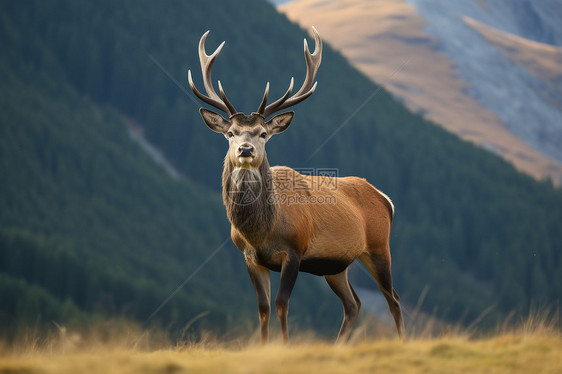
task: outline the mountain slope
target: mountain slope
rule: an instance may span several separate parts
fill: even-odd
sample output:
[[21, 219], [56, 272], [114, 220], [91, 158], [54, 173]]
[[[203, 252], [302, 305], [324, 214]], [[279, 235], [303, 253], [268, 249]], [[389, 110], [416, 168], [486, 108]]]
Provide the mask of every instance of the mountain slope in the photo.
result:
[[544, 80], [554, 80], [558, 77], [562, 76], [562, 64], [559, 63], [562, 61], [562, 48], [530, 40], [511, 34], [500, 31], [484, 24], [469, 17], [464, 17], [464, 21], [483, 35], [492, 44], [512, 60], [532, 73]]
[[[281, 96], [293, 74], [297, 82], [303, 81], [305, 69], [301, 42], [305, 33], [264, 2], [248, 0], [242, 2], [212, 1], [154, 3], [149, 1], [68, 1], [2, 3], [3, 89], [2, 152], [4, 183], [1, 227], [7, 240], [1, 245], [5, 274], [42, 287], [62, 302], [67, 298], [84, 311], [94, 313], [99, 306], [108, 316], [123, 313], [142, 321], [228, 237], [228, 227], [219, 198], [221, 164], [227, 147], [222, 138], [204, 127], [197, 111], [199, 104], [179, 89], [169, 77], [185, 88], [187, 67], [198, 70], [197, 45], [201, 34], [209, 28], [208, 53], [224, 39], [228, 41], [214, 68], [214, 79], [220, 79], [236, 109], [250, 113], [258, 106], [266, 81], [271, 81], [271, 97]], [[549, 304], [560, 294], [561, 244], [562, 193], [547, 182], [539, 183], [519, 173], [500, 158], [464, 142], [410, 111], [351, 67], [343, 57], [326, 45], [316, 94], [298, 107], [290, 129], [267, 144], [270, 163], [296, 167], [337, 168], [339, 175], [362, 175], [391, 196], [397, 209], [391, 242], [394, 280], [405, 305], [415, 305], [424, 287], [431, 289], [421, 308], [449, 320], [471, 322], [491, 305], [498, 305], [490, 317], [502, 317], [513, 310], [524, 312], [532, 301]], [[207, 326], [223, 331], [250, 315], [255, 326], [255, 298], [240, 254], [229, 244], [158, 315], [162, 322], [176, 321], [180, 325], [201, 312], [211, 311]], [[322, 279], [299, 275], [290, 314], [295, 326], [321, 327], [333, 334], [340, 321], [341, 305]], [[184, 177], [178, 181], [153, 162], [128, 136], [125, 122], [135, 122]], [[354, 269], [354, 283], [374, 289], [376, 284]], [[62, 269], [76, 269], [66, 279]]]
[[509, 4], [483, 1], [479, 4], [469, 0], [438, 6], [431, 2], [414, 0], [410, 1], [428, 22], [426, 32], [440, 39], [440, 50], [449, 57], [456, 67], [457, 74], [470, 85], [467, 89], [468, 94], [477, 100], [481, 105], [497, 114], [508, 129], [535, 149], [561, 163], [562, 159], [562, 109], [559, 98], [562, 93], [562, 87], [556, 79], [543, 79], [522, 67], [496, 48], [494, 44], [490, 43], [469, 25], [463, 22], [462, 15], [503, 31], [507, 40], [511, 32], [536, 44], [544, 44], [545, 49], [549, 48], [562, 49], [556, 46], [556, 39], [562, 32], [559, 23], [552, 22], [553, 16], [562, 16], [562, 11], [559, 3], [548, 1], [538, 3], [527, 0], [516, 0]]
[[[421, 1], [407, 2], [402, 0], [329, 2], [314, 0], [298, 0], [280, 6], [280, 10], [305, 27], [312, 24], [323, 29], [326, 38], [374, 81], [379, 82], [404, 101], [407, 106], [462, 137], [495, 152], [514, 164], [519, 169], [538, 178], [550, 177], [558, 183], [562, 180], [562, 160], [557, 155], [559, 131], [555, 117], [548, 121], [540, 119], [554, 110], [550, 108], [561, 90], [556, 80], [527, 77], [511, 59], [501, 59], [501, 53], [494, 54], [495, 47], [490, 48], [481, 37], [463, 22], [462, 15], [467, 14], [484, 17], [485, 21], [502, 20], [502, 12], [495, 10], [495, 14], [488, 14], [472, 1], [470, 6], [464, 6], [459, 2], [435, 6]], [[524, 96], [525, 105], [514, 105], [512, 99]], [[545, 109], [541, 107], [541, 99], [546, 103]], [[498, 25], [510, 29], [505, 22]], [[513, 86], [515, 81], [520, 82], [518, 87]], [[532, 119], [533, 113], [541, 118]], [[534, 141], [541, 136], [542, 142]], [[542, 121], [541, 130], [537, 128]]]

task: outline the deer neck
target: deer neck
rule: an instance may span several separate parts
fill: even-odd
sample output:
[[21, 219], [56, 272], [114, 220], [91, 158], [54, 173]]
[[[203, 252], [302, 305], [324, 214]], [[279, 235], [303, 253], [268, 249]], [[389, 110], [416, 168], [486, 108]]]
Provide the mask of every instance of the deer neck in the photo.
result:
[[257, 246], [265, 240], [274, 225], [276, 209], [272, 198], [273, 192], [273, 183], [269, 164], [266, 157], [258, 168], [243, 168], [237, 167], [226, 157], [222, 176], [223, 196], [223, 202], [226, 208], [228, 218], [231, 223], [253, 246]]

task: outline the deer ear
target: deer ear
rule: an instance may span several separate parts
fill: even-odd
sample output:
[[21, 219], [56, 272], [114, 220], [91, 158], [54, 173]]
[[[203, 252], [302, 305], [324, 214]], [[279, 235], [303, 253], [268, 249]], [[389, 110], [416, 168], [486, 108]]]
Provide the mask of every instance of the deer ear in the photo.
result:
[[206, 125], [213, 131], [223, 134], [227, 132], [231, 125], [231, 123], [220, 115], [212, 111], [208, 110], [204, 108], [200, 108], [200, 113]]
[[286, 130], [289, 126], [294, 116], [293, 110], [288, 112], [282, 113], [277, 115], [267, 122], [265, 125], [271, 135], [280, 133]]

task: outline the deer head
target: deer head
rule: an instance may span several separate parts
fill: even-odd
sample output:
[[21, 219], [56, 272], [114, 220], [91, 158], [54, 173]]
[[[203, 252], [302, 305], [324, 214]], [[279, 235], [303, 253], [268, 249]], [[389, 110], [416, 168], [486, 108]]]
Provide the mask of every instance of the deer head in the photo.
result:
[[229, 148], [226, 159], [230, 161], [235, 168], [247, 168], [258, 169], [266, 158], [265, 145], [272, 135], [278, 134], [286, 130], [290, 124], [295, 113], [291, 111], [279, 114], [268, 120], [272, 114], [297, 104], [309, 97], [315, 91], [317, 84], [314, 79], [321, 62], [322, 42], [316, 29], [312, 27], [315, 40], [315, 48], [313, 53], [310, 52], [306, 39], [304, 39], [304, 51], [307, 68], [306, 76], [302, 86], [295, 94], [291, 96], [294, 82], [292, 77], [289, 87], [283, 96], [267, 106], [269, 87], [268, 81], [261, 103], [256, 112], [246, 115], [237, 111], [227, 98], [219, 79], [218, 84], [220, 96], [215, 92], [211, 78], [212, 65], [224, 46], [224, 42], [210, 55], [206, 54], [205, 43], [209, 30], [201, 37], [199, 45], [199, 56], [205, 88], [207, 95], [202, 94], [194, 85], [190, 69], [188, 73], [188, 81], [193, 92], [201, 100], [225, 113], [228, 119], [219, 114], [204, 108], [200, 108], [200, 113], [206, 125], [212, 130], [225, 136], [229, 142]]

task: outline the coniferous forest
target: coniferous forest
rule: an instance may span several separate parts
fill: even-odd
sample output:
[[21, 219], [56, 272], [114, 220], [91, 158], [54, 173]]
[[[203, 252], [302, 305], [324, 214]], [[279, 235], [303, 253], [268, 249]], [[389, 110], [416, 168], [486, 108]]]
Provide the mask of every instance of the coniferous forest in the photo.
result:
[[[220, 79], [236, 109], [248, 113], [256, 110], [268, 80], [271, 85], [270, 97], [281, 97], [294, 75], [297, 87], [305, 77], [302, 38], [308, 34], [276, 12], [268, 2], [258, 0], [228, 1], [52, 1], [0, 1], [0, 330], [8, 337], [26, 326], [58, 322], [78, 325], [116, 316], [178, 329], [204, 312], [196, 325], [220, 333], [257, 327], [257, 302], [242, 256], [229, 240], [229, 227], [220, 195], [220, 178], [226, 146], [224, 139], [208, 130], [198, 114], [199, 102], [188, 92], [187, 69], [191, 67], [197, 87], [202, 87], [197, 49], [200, 36], [208, 29], [207, 52], [211, 53], [223, 40], [227, 42], [213, 69], [214, 80]], [[353, 69], [342, 56], [325, 44], [316, 94], [295, 108], [296, 115], [291, 128], [268, 143], [269, 163], [297, 168], [337, 168], [340, 176], [353, 175], [364, 177], [391, 197], [396, 207], [391, 243], [395, 286], [405, 306], [415, 306], [424, 287], [429, 291], [421, 307], [426, 312], [449, 321], [469, 324], [487, 311], [483, 324], [493, 325], [511, 313], [524, 314], [532, 307], [555, 308], [562, 293], [562, 191], [547, 181], [537, 181], [519, 172], [500, 158], [450, 134], [407, 109], [384, 90]], [[290, 313], [291, 323], [335, 335], [341, 316], [341, 304], [322, 279], [305, 275], [298, 279]], [[133, 128], [162, 152], [179, 176], [165, 170], [129, 135]], [[351, 283], [376, 289], [375, 283], [355, 269]]]

